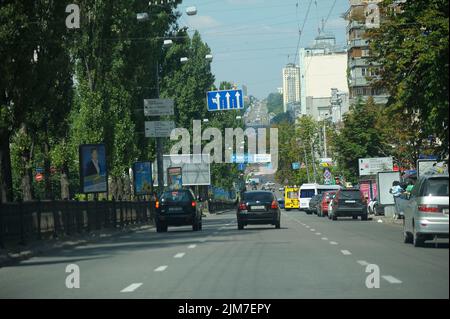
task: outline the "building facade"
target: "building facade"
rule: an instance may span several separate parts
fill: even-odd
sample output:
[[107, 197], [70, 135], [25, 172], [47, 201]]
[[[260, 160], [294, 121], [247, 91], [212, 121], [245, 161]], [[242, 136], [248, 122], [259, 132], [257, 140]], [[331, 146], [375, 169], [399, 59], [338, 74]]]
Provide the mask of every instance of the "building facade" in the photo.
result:
[[376, 28], [380, 27], [381, 17], [378, 5], [382, 0], [350, 0], [350, 7], [345, 15], [348, 22], [347, 29], [348, 63], [348, 82], [350, 103], [354, 103], [359, 98], [365, 100], [372, 95], [376, 104], [386, 104], [388, 97], [387, 91], [383, 88], [375, 88], [371, 83], [371, 79], [377, 78], [379, 65], [369, 61], [370, 55], [368, 39], [365, 36], [367, 29]]
[[286, 112], [291, 108], [293, 104], [300, 102], [300, 68], [293, 64], [288, 64], [283, 70], [283, 100], [284, 112]]
[[[342, 95], [348, 95], [347, 70], [347, 55], [346, 48], [337, 46], [334, 35], [330, 34], [322, 34], [315, 38], [314, 43], [309, 48], [301, 48], [299, 54], [301, 81], [301, 115], [308, 115], [317, 120], [321, 120], [325, 118], [332, 118], [338, 121], [342, 118], [333, 112], [332, 101], [333, 89], [337, 91]], [[348, 108], [348, 99], [340, 97], [343, 104], [339, 109], [342, 115]]]

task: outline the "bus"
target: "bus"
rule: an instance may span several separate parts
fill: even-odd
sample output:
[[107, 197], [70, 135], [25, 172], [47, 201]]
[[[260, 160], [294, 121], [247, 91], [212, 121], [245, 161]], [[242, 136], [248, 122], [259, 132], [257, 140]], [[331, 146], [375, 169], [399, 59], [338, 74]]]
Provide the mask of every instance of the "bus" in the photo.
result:
[[299, 188], [296, 186], [286, 186], [284, 190], [285, 206], [285, 210], [290, 211], [288, 210], [295, 209], [299, 209], [299, 199], [298, 201]]
[[327, 191], [336, 191], [342, 188], [340, 185], [321, 185], [316, 183], [313, 183], [309, 184], [302, 184], [300, 188], [299, 197], [299, 209], [308, 213], [312, 213], [309, 210], [309, 203], [312, 197]]

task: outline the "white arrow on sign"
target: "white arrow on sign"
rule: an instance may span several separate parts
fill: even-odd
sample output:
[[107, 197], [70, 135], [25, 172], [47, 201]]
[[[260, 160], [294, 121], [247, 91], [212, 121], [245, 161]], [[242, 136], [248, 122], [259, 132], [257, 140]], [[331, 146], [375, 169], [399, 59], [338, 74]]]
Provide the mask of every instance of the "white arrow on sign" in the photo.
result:
[[220, 94], [218, 93], [217, 92], [215, 101], [212, 102], [215, 102], [217, 105], [217, 109], [221, 110], [220, 109]]
[[231, 96], [228, 91], [225, 96], [226, 96], [227, 104], [227, 108], [230, 109], [230, 96]]
[[241, 96], [239, 92], [240, 91], [236, 92], [235, 97], [236, 95], [237, 107], [239, 109], [241, 108], [240, 101], [240, 96]]

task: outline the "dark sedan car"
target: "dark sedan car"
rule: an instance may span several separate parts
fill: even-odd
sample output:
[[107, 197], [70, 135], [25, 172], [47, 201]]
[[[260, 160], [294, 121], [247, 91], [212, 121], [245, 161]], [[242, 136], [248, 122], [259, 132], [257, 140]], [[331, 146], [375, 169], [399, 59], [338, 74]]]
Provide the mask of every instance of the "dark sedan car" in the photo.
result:
[[354, 220], [361, 216], [361, 220], [367, 220], [368, 218], [367, 203], [362, 193], [359, 189], [351, 188], [346, 189], [342, 189], [338, 191], [332, 201], [332, 206], [333, 206], [331, 214], [330, 219], [337, 220], [338, 217], [353, 217]]
[[266, 191], [249, 191], [244, 193], [241, 201], [239, 204], [237, 211], [237, 221], [239, 230], [243, 229], [246, 225], [253, 224], [268, 224], [275, 225], [276, 228], [280, 228], [280, 219], [281, 213], [277, 199], [272, 192]]
[[194, 193], [188, 189], [183, 190], [167, 191], [163, 193], [158, 201], [156, 201], [155, 206], [156, 210], [155, 221], [157, 232], [167, 232], [169, 226], [180, 226], [191, 225], [194, 232], [202, 229], [202, 215]]

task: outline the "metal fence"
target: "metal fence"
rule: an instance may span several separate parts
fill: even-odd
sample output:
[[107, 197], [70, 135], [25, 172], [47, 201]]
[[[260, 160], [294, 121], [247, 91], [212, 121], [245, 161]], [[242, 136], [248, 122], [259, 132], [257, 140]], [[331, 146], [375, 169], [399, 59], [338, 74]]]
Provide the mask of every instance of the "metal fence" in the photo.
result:
[[53, 238], [63, 235], [73, 235], [108, 228], [120, 228], [132, 224], [144, 224], [152, 222], [154, 218], [154, 203], [147, 201], [108, 201], [39, 201], [7, 203], [0, 203], [0, 247], [4, 247], [8, 243], [14, 243], [25, 244], [30, 241]]

